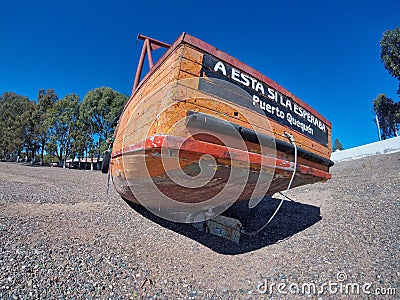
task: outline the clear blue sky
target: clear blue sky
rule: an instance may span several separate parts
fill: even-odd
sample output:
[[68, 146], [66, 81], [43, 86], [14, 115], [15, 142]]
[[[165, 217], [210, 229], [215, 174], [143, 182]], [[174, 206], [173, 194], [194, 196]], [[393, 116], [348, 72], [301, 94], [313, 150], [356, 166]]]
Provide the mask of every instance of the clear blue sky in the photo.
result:
[[400, 25], [400, 0], [354, 1], [349, 0], [327, 1], [235, 1], [114, 1], [1, 1], [0, 16], [0, 94], [9, 90], [36, 99], [38, 89], [54, 88], [60, 99], [70, 93], [77, 93], [83, 98], [89, 90], [103, 86], [108, 86], [125, 94], [130, 94], [142, 42], [136, 43], [136, 34], [141, 33], [171, 43], [184, 31], [209, 43], [241, 60], [287, 88], [333, 122], [333, 138], [339, 138], [346, 148], [376, 141], [377, 135], [372, 112], [372, 101], [380, 92], [397, 101], [397, 80], [391, 77], [381, 64], [379, 42], [384, 31]]

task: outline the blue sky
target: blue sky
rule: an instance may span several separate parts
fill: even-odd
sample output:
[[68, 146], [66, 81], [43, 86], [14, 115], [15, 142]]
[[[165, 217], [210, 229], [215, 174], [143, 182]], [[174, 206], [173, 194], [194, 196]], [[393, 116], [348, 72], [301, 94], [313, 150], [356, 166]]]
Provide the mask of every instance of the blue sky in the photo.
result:
[[171, 44], [184, 30], [246, 63], [282, 85], [309, 104], [333, 123], [333, 138], [339, 138], [345, 149], [377, 140], [376, 128], [373, 122], [372, 100], [381, 92], [396, 101], [400, 100], [396, 94], [398, 82], [388, 74], [380, 60], [379, 42], [384, 31], [400, 26], [400, 0], [360, 1], [306, 1], [161, 1], [98, 1], [0, 1], [0, 94], [10, 90], [35, 100], [40, 88], [54, 88], [60, 99], [71, 92], [83, 97], [89, 90], [103, 86], [108, 86], [124, 94], [130, 94], [142, 43], [135, 40], [138, 32]]

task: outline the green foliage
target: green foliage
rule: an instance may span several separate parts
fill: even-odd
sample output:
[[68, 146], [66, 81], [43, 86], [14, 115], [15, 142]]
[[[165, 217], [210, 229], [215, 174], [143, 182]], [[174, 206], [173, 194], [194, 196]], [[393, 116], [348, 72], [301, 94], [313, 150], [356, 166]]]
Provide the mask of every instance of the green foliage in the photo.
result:
[[375, 100], [374, 98], [373, 105], [373, 109], [378, 117], [382, 138], [384, 139], [396, 136], [400, 126], [400, 102], [396, 103], [392, 99], [388, 98], [383, 94], [379, 94]]
[[41, 159], [42, 163], [46, 144], [48, 142], [49, 138], [50, 121], [49, 120], [51, 113], [52, 108], [58, 100], [58, 96], [55, 93], [54, 89], [48, 89], [47, 91], [40, 89], [38, 93], [38, 100], [36, 114], [35, 119], [35, 123], [37, 126], [37, 130], [41, 151]]
[[46, 154], [45, 153], [43, 162], [46, 166], [47, 165], [51, 163], [57, 162], [58, 158], [57, 156], [50, 154]]
[[334, 142], [333, 149], [333, 151], [340, 150], [344, 150], [344, 149], [341, 142], [336, 138]]
[[82, 157], [89, 154], [93, 155], [102, 153], [107, 147], [105, 140], [113, 134], [118, 119], [127, 100], [127, 97], [109, 88], [102, 87], [88, 92], [83, 102], [80, 102], [80, 97], [72, 93], [59, 100], [54, 89], [44, 90], [38, 90], [38, 101], [30, 100], [24, 96], [11, 92], [7, 92], [0, 96], [0, 159], [15, 159], [18, 154], [22, 159], [27, 155], [29, 159], [35, 159], [36, 153], [40, 152], [43, 162], [54, 161], [55, 156], [61, 162], [69, 158]]
[[75, 125], [72, 129], [71, 134], [72, 140], [70, 153], [70, 157], [73, 158], [77, 157], [78, 158], [83, 158], [88, 149], [90, 148], [93, 143], [93, 139], [90, 133], [85, 126], [85, 125], [79, 117], [78, 117], [77, 121]]
[[[36, 151], [40, 148], [39, 142], [38, 127], [38, 121], [37, 106], [36, 101], [29, 101], [27, 106], [22, 115], [22, 119], [24, 120], [23, 125], [23, 138], [24, 142], [23, 146], [27, 151], [31, 153], [30, 157], [34, 159]], [[28, 154], [29, 157], [29, 153]]]
[[79, 112], [79, 107], [80, 97], [71, 93], [55, 103], [47, 112], [46, 125], [49, 129], [49, 135], [50, 137], [47, 144], [47, 149], [49, 153], [54, 153], [58, 158], [60, 162], [66, 160], [70, 153], [73, 136], [74, 127], [76, 126]]
[[381, 59], [385, 67], [391, 75], [399, 80], [399, 89], [397, 92], [400, 96], [400, 27], [396, 27], [395, 29], [385, 31], [382, 38], [380, 42], [381, 50]]
[[96, 141], [94, 145], [97, 149], [104, 148], [104, 141], [113, 134], [118, 119], [127, 100], [126, 96], [107, 87], [102, 87], [89, 91], [85, 96], [80, 108], [80, 119], [87, 127], [91, 135], [97, 137]]
[[0, 157], [8, 159], [14, 154], [19, 155], [24, 143], [24, 134], [23, 130], [25, 123], [24, 112], [29, 105], [29, 101], [27, 97], [11, 92], [5, 92], [0, 97]]

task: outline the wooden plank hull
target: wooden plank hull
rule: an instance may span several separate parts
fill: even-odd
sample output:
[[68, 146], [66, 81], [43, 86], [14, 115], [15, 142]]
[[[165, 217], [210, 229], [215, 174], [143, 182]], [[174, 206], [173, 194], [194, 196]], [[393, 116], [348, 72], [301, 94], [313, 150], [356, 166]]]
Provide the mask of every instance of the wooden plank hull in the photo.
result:
[[[262, 161], [261, 155], [233, 148], [229, 149], [225, 146], [193, 139], [186, 139], [174, 136], [151, 136], [146, 141], [135, 144], [126, 149], [124, 153], [116, 153], [113, 162], [114, 169], [113, 176], [114, 185], [121, 196], [136, 203], [141, 204], [132, 192], [141, 188], [143, 194], [147, 192], [149, 201], [145, 203], [153, 207], [158, 207], [159, 202], [151, 203], [152, 195], [154, 188], [150, 186], [147, 179], [151, 178], [155, 185], [162, 193], [179, 202], [196, 203], [209, 199], [220, 193], [228, 181], [231, 172], [237, 172], [237, 180], [231, 184], [241, 185], [241, 189], [236, 190], [229, 196], [236, 196], [238, 201], [262, 197], [266, 194], [271, 194], [286, 189], [293, 171], [293, 163], [283, 159], [268, 157]], [[197, 188], [176, 184], [174, 176], [181, 168], [190, 178], [198, 175], [201, 168], [200, 160], [206, 154], [211, 155], [216, 159], [215, 171], [211, 179], [203, 182], [206, 183]], [[304, 165], [298, 163], [297, 172], [292, 187], [326, 180], [330, 178], [330, 174], [321, 170]], [[258, 180], [265, 181], [271, 179], [271, 183], [267, 191], [263, 188], [254, 194], [254, 190]], [[261, 168], [263, 172], [263, 178], [259, 178]], [[246, 181], [240, 181], [242, 177]]]
[[[294, 95], [266, 77], [237, 60], [190, 35], [183, 34], [150, 71], [134, 91], [122, 114], [116, 131], [111, 158], [111, 173], [116, 190], [126, 199], [142, 204], [142, 198], [146, 199], [146, 206], [163, 206], [159, 199], [152, 202], [152, 194], [155, 190], [179, 203], [200, 203], [217, 195], [228, 185], [238, 185], [242, 189], [234, 191], [235, 201], [257, 198], [286, 189], [295, 168], [296, 172], [292, 187], [324, 181], [330, 178], [331, 123]], [[299, 150], [298, 164], [294, 166], [294, 148], [284, 136], [284, 132], [292, 135]], [[203, 182], [199, 176], [204, 170], [213, 175]], [[199, 181], [199, 185], [194, 187], [189, 183]], [[232, 182], [231, 173], [237, 173]], [[269, 184], [259, 184], [264, 181]]]

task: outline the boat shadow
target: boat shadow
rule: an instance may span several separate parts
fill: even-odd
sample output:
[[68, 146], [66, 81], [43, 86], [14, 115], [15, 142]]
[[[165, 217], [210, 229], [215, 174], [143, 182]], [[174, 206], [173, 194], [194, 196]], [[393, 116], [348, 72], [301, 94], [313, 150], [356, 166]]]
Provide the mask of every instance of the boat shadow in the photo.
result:
[[[227, 239], [200, 231], [190, 224], [177, 223], [160, 218], [139, 205], [126, 201], [129, 206], [137, 212], [148, 219], [168, 229], [185, 236], [198, 242], [218, 253], [228, 255], [235, 255], [250, 252], [277, 243], [290, 237], [310, 227], [318, 222], [323, 218], [320, 215], [320, 208], [315, 206], [292, 201], [284, 201], [279, 211], [273, 220], [265, 228], [255, 235], [248, 235], [242, 234], [239, 245]], [[248, 209], [248, 201], [233, 204], [223, 215], [238, 219], [242, 224], [244, 229], [248, 232], [255, 231], [263, 226], [275, 211], [281, 200], [273, 197], [267, 197], [253, 209]]]

